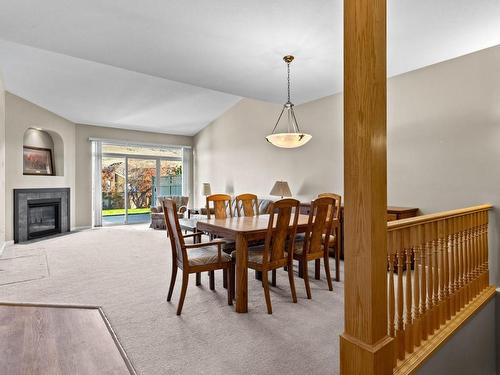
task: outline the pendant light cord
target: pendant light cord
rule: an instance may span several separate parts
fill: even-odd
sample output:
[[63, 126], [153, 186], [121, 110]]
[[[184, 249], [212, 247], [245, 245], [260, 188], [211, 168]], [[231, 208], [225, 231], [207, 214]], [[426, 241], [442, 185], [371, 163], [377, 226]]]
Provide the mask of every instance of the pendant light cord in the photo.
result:
[[287, 79], [288, 95], [288, 103], [290, 103], [291, 94], [290, 93], [290, 64], [288, 61], [287, 66]]

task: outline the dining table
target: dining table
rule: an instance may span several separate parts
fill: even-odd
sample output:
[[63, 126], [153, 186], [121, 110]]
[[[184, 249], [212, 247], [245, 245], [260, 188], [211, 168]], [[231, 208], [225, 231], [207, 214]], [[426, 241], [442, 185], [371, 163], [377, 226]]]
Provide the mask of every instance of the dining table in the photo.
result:
[[[265, 239], [266, 234], [269, 223], [269, 214], [263, 214], [250, 217], [230, 217], [223, 219], [209, 218], [201, 218], [197, 220], [197, 230], [219, 237], [229, 240], [235, 241], [236, 255], [236, 265], [235, 276], [236, 280], [235, 291], [235, 311], [239, 313], [244, 313], [248, 312], [248, 246], [249, 242]], [[306, 233], [309, 215], [299, 214], [298, 218], [297, 233]], [[293, 216], [290, 223], [293, 224]]]

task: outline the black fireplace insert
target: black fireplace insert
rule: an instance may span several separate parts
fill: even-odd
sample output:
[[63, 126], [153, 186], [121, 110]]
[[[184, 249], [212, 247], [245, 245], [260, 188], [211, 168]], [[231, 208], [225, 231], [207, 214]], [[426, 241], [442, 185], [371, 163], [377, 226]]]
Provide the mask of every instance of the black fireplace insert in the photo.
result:
[[61, 233], [61, 198], [55, 198], [53, 199], [32, 199], [27, 201], [28, 207], [28, 221], [27, 225], [28, 235], [28, 239], [33, 239], [43, 237], [54, 234]]

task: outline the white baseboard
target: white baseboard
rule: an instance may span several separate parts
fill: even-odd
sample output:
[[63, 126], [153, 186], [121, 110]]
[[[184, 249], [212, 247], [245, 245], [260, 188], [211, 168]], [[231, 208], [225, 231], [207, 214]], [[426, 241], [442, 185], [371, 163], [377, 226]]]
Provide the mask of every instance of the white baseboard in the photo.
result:
[[93, 228], [90, 226], [81, 226], [77, 227], [71, 228], [71, 231], [79, 231], [91, 229]]

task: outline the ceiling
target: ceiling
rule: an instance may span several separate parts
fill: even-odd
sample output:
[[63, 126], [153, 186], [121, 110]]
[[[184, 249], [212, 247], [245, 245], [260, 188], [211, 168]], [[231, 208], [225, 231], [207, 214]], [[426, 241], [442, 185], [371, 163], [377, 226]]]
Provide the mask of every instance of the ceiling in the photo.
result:
[[[280, 103], [285, 100], [285, 66], [281, 59], [284, 54], [293, 53], [297, 59], [292, 65], [292, 100], [298, 104], [338, 92], [342, 89], [342, 0], [336, 0], [252, 0], [187, 1], [177, 0], [89, 0], [77, 2], [64, 0], [0, 0], [0, 38], [47, 51], [42, 51], [4, 42], [0, 44], [0, 68], [4, 73], [7, 89], [72, 120], [103, 125], [126, 126], [149, 130], [193, 134], [222, 113], [243, 96]], [[500, 2], [496, 0], [388, 0], [388, 75], [392, 76], [492, 46], [500, 44]]]

